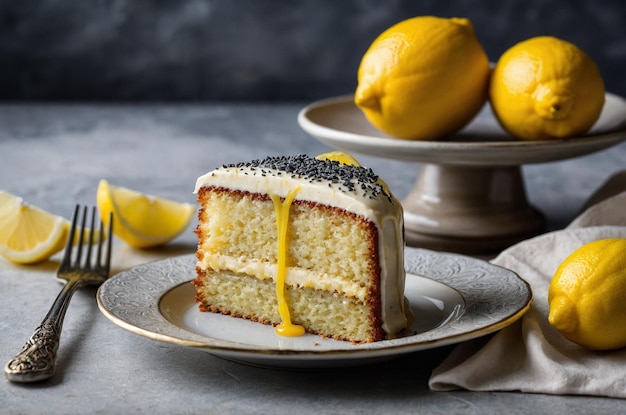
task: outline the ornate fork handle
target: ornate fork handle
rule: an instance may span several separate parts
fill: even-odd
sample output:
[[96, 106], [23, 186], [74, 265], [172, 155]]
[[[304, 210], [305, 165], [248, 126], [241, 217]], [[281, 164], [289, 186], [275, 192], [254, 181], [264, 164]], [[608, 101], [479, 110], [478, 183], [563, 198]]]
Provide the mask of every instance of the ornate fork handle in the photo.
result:
[[52, 305], [46, 316], [17, 355], [5, 365], [5, 374], [8, 379], [15, 382], [33, 382], [48, 379], [54, 375], [56, 366], [56, 353], [58, 349], [64, 317], [72, 296], [79, 286], [81, 281], [71, 278], [64, 286]]
[[[98, 286], [107, 279], [110, 271], [113, 221], [112, 213], [109, 214], [108, 231], [104, 231], [102, 221], [100, 221], [98, 240], [94, 242], [95, 219], [97, 215], [96, 208], [92, 208], [91, 226], [87, 229], [87, 207], [83, 208], [82, 222], [78, 228], [78, 220], [81, 206], [77, 205], [75, 209], [63, 259], [57, 272], [58, 277], [67, 281], [58, 295], [47, 314], [41, 323], [19, 353], [5, 365], [5, 374], [8, 380], [18, 382], [33, 382], [48, 379], [54, 375], [56, 367], [56, 354], [59, 344], [63, 321], [72, 296], [76, 290], [84, 285]], [[92, 250], [96, 250], [94, 261], [92, 262]], [[87, 236], [87, 243], [83, 244], [85, 232]], [[75, 235], [78, 235], [78, 242], [74, 244]], [[71, 254], [76, 245], [75, 255]], [[86, 259], [82, 261], [83, 251]]]

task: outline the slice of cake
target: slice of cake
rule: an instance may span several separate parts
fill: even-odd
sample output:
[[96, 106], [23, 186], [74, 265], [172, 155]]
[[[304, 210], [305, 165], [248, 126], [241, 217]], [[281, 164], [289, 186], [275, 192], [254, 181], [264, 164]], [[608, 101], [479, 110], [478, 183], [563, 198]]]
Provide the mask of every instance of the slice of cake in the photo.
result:
[[404, 299], [403, 228], [403, 212], [400, 204], [371, 169], [301, 155], [274, 157], [243, 163], [225, 165], [198, 178], [195, 189], [201, 207], [199, 213], [197, 260], [196, 297], [200, 310], [226, 314], [276, 326], [279, 335], [299, 335], [304, 331], [351, 342], [371, 342], [393, 337], [407, 328], [409, 311]]

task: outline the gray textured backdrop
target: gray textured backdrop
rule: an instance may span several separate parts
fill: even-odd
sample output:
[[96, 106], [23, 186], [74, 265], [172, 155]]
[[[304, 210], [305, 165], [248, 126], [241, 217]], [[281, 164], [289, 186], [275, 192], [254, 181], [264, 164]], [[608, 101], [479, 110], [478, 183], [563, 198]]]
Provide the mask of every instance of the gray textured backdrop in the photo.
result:
[[355, 73], [361, 56], [378, 33], [398, 21], [415, 15], [462, 16], [470, 18], [491, 60], [495, 61], [506, 48], [525, 38], [546, 34], [558, 36], [575, 43], [588, 52], [599, 64], [609, 90], [626, 96], [626, 2], [622, 0], [495, 0], [483, 1], [461, 0], [389, 0], [303, 0], [281, 1], [249, 0], [84, 0], [0, 0], [0, 100], [30, 99], [45, 100], [257, 100], [310, 100], [351, 92], [355, 86]]

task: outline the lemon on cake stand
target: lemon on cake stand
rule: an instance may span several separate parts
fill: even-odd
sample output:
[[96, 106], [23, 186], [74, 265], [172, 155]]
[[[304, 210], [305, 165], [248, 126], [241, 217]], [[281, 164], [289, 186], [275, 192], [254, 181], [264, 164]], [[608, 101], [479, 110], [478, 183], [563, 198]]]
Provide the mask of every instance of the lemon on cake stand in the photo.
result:
[[298, 115], [298, 122], [303, 130], [329, 146], [345, 151], [399, 160], [421, 163], [420, 173], [413, 189], [403, 201], [405, 212], [405, 231], [407, 243], [412, 246], [469, 254], [484, 254], [493, 253], [544, 230], [545, 222], [542, 214], [528, 202], [521, 165], [562, 160], [584, 155], [610, 147], [626, 138], [626, 101], [617, 95], [606, 93], [605, 104], [599, 119], [585, 136], [575, 138], [532, 141], [517, 141], [501, 129], [488, 104], [467, 127], [445, 139], [436, 141], [413, 141], [390, 138], [371, 125], [349, 95], [317, 101], [303, 108]]

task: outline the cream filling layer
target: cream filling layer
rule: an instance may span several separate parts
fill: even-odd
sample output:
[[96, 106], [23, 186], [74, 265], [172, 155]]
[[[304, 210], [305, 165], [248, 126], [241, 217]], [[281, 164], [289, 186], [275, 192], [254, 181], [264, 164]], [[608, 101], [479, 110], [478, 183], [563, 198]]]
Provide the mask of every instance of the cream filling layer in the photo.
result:
[[[367, 289], [352, 281], [347, 281], [336, 276], [330, 275], [325, 273], [321, 274], [316, 273], [300, 268], [288, 267], [285, 283], [288, 286], [309, 288], [326, 291], [338, 291], [339, 293], [348, 297], [355, 297], [361, 300], [365, 300], [367, 295]], [[236, 258], [229, 256], [218, 254], [205, 254], [203, 260], [198, 263], [201, 269], [205, 270], [210, 269], [217, 271], [230, 271], [250, 275], [262, 280], [271, 280], [275, 281], [277, 273], [277, 264], [268, 263], [252, 259]]]

